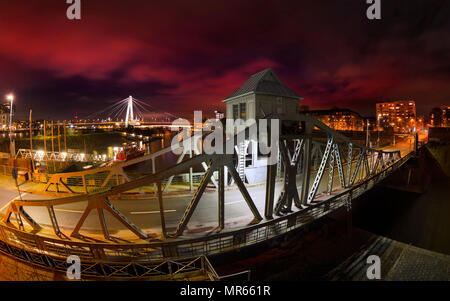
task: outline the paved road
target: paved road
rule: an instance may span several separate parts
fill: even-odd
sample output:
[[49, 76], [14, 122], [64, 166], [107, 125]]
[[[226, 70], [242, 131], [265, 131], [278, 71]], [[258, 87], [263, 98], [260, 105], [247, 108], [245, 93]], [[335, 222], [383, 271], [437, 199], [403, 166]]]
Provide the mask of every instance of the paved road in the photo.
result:
[[[6, 210], [9, 203], [14, 199], [19, 197], [18, 190], [16, 186], [15, 181], [12, 177], [6, 176], [0, 176], [0, 213], [4, 213]], [[30, 199], [43, 199], [48, 197], [36, 195], [31, 195], [23, 192], [20, 194], [23, 198]], [[19, 181], [19, 188], [21, 184]], [[23, 190], [23, 188], [20, 189]]]

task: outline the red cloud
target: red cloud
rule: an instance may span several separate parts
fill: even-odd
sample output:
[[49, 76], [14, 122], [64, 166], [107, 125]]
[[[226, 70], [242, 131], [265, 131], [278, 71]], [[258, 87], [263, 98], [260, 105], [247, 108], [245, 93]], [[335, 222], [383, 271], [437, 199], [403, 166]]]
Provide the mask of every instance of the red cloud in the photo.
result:
[[[116, 93], [122, 95], [136, 94], [137, 98], [148, 98], [172, 110], [178, 108], [187, 112], [197, 109], [224, 107], [220, 101], [236, 90], [251, 74], [272, 66], [283, 82], [304, 98], [302, 102], [314, 108], [336, 106], [360, 107], [369, 112], [374, 111], [374, 103], [381, 98], [422, 98], [440, 104], [450, 97], [450, 89], [443, 84], [449, 80], [447, 55], [450, 49], [442, 39], [446, 31], [437, 28], [412, 36], [401, 27], [367, 24], [358, 4], [350, 4], [344, 8], [340, 4], [304, 3], [288, 1], [282, 5], [249, 1], [229, 1], [205, 5], [204, 1], [174, 1], [166, 2], [144, 1], [108, 1], [82, 1], [82, 21], [68, 21], [65, 15], [66, 5], [64, 1], [44, 6], [40, 0], [6, 2], [0, 5], [0, 62], [1, 90], [9, 90], [13, 87], [26, 88], [35, 99], [44, 99], [49, 95], [34, 93], [41, 84], [55, 81], [62, 83], [60, 87], [46, 86], [43, 91], [59, 89], [59, 94], [71, 100], [87, 97], [93, 100], [92, 92], [106, 97]], [[82, 84], [72, 89], [67, 81], [83, 79], [91, 89], [85, 92]], [[439, 87], [439, 95], [433, 92]], [[40, 78], [42, 72], [47, 78]], [[389, 11], [388, 3], [384, 10]]]

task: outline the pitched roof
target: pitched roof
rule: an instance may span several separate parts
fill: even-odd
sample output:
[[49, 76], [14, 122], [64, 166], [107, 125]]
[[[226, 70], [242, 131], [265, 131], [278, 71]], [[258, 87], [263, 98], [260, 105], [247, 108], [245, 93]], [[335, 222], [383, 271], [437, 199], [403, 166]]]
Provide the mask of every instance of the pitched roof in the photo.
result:
[[268, 68], [264, 70], [252, 75], [243, 85], [236, 90], [228, 97], [223, 101], [225, 102], [229, 100], [243, 95], [252, 93], [259, 94], [273, 95], [277, 96], [288, 97], [298, 99], [303, 99], [293, 91], [287, 87], [280, 81], [271, 68]]

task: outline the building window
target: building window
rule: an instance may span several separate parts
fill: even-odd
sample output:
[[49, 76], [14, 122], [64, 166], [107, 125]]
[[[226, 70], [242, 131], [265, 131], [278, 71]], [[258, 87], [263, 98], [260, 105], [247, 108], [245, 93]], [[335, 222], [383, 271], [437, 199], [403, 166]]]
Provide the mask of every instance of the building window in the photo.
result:
[[240, 103], [240, 118], [244, 120], [246, 120], [246, 103]]
[[281, 97], [277, 97], [277, 109], [276, 107], [277, 114], [282, 114], [283, 112], [283, 104], [282, 99]]
[[233, 119], [235, 120], [239, 118], [239, 107], [236, 103], [234, 106], [233, 104]]

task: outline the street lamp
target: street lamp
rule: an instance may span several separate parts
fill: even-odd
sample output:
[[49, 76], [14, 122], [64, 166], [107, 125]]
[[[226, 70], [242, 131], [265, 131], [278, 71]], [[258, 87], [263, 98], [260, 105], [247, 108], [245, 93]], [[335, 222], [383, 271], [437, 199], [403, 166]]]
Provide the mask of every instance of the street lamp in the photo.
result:
[[369, 128], [370, 122], [369, 124], [369, 119], [367, 119], [366, 122], [366, 147], [369, 147], [370, 145], [369, 132]]
[[377, 117], [377, 147], [379, 147], [380, 143], [380, 132], [379, 134], [380, 128], [380, 123], [381, 113], [379, 113]]
[[14, 157], [15, 150], [13, 150], [12, 135], [11, 131], [12, 129], [12, 113], [13, 105], [14, 95], [11, 93], [6, 96], [6, 99], [10, 101], [10, 116], [9, 127], [10, 145], [11, 156]]
[[11, 94], [8, 94], [6, 97], [8, 101], [9, 99], [10, 103], [10, 124], [9, 126], [11, 131], [12, 114], [12, 110], [13, 104], [14, 96], [11, 92]]

